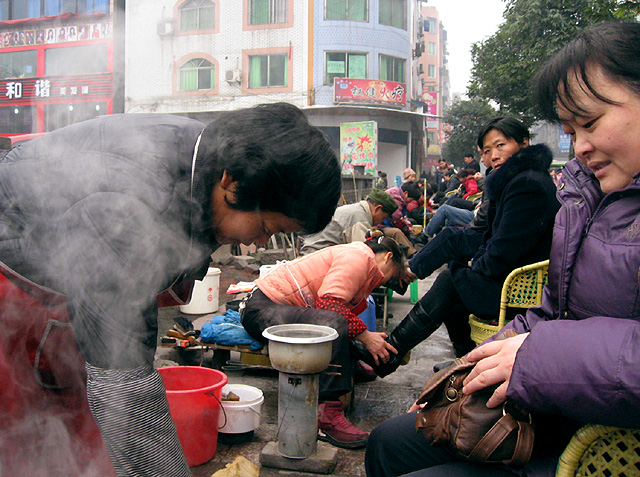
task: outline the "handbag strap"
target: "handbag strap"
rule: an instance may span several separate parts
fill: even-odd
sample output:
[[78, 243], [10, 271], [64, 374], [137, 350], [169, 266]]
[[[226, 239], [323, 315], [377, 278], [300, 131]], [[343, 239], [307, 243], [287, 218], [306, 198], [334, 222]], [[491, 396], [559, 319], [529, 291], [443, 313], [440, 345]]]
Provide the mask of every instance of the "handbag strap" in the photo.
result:
[[534, 433], [531, 424], [515, 420], [512, 415], [507, 413], [495, 423], [493, 427], [482, 438], [470, 454], [469, 457], [479, 461], [487, 461], [493, 453], [500, 445], [514, 430], [518, 429], [516, 446], [515, 447], [513, 457], [507, 461], [503, 461], [504, 464], [522, 465], [529, 460], [533, 449]]

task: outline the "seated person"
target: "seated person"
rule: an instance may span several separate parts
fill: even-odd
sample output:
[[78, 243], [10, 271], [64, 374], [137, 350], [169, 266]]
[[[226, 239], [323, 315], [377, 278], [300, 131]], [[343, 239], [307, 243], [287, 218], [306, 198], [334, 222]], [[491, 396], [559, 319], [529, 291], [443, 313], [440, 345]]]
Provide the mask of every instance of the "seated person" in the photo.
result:
[[439, 205], [444, 204], [449, 197], [446, 195], [450, 192], [456, 191], [460, 187], [461, 183], [453, 169], [449, 169], [448, 171], [444, 172], [443, 176], [446, 181], [446, 186], [443, 190], [439, 190], [431, 199], [432, 204], [435, 206]]
[[[494, 172], [487, 178], [487, 191], [489, 198], [489, 227], [483, 238], [483, 244], [469, 263], [453, 262], [449, 269], [440, 273], [433, 285], [389, 336], [388, 341], [400, 352], [382, 365], [372, 364], [373, 360], [364, 350], [360, 358], [372, 366], [377, 374], [382, 377], [396, 370], [406, 353], [433, 333], [444, 321], [457, 356], [462, 356], [475, 347], [475, 343], [470, 339], [469, 313], [482, 317], [498, 317], [501, 289], [505, 278], [515, 268], [549, 258], [554, 217], [559, 205], [556, 198], [556, 188], [548, 172], [552, 159], [551, 151], [544, 145], [524, 147], [528, 140], [519, 143], [514, 137], [523, 138], [529, 135], [526, 126], [516, 119], [501, 117], [492, 120], [482, 128], [478, 138], [484, 154], [491, 155]], [[506, 136], [502, 129], [515, 131]], [[508, 149], [513, 155], [505, 154]]]
[[[397, 186], [387, 189], [387, 193], [394, 199], [398, 206], [398, 209], [391, 215], [390, 224], [394, 227], [398, 228], [408, 236], [412, 234], [410, 221], [407, 217], [408, 208], [412, 201], [420, 201], [422, 197], [422, 192], [419, 186], [413, 182], [404, 182], [401, 186]], [[414, 205], [412, 208], [416, 208]]]
[[385, 339], [386, 333], [370, 332], [357, 315], [367, 307], [366, 298], [377, 287], [404, 272], [404, 254], [393, 239], [382, 236], [365, 241], [333, 246], [289, 262], [282, 262], [256, 281], [256, 287], [245, 302], [246, 306], [241, 313], [243, 326], [254, 339], [265, 342], [262, 332], [270, 326], [289, 323], [308, 323], [329, 326], [337, 330], [339, 337], [333, 343], [331, 364], [341, 365], [340, 376], [320, 374], [320, 383], [318, 421], [319, 439], [344, 448], [358, 448], [366, 445], [368, 433], [358, 429], [346, 419], [339, 398], [351, 390], [352, 368], [349, 340], [356, 340], [365, 347], [376, 362], [388, 359], [389, 353], [396, 351]]
[[465, 163], [464, 167], [468, 170], [471, 170], [473, 175], [477, 172], [480, 172], [480, 164], [475, 159], [473, 153], [469, 153], [465, 155], [463, 159]]
[[478, 185], [476, 180], [474, 176], [475, 173], [471, 170], [463, 169], [457, 173], [457, 177], [461, 184], [456, 193], [449, 197], [445, 203], [449, 203], [454, 198], [461, 198], [466, 200], [469, 196], [474, 195], [479, 192]]
[[453, 227], [457, 226], [462, 227], [468, 226], [474, 219], [474, 211], [445, 204], [438, 208], [433, 216], [429, 221], [424, 232], [429, 238], [437, 234], [445, 227]]
[[556, 55], [537, 75], [537, 101], [546, 118], [560, 123], [564, 131], [572, 136], [576, 157], [565, 166], [558, 194], [562, 206], [556, 218], [550, 262], [548, 285], [544, 288], [541, 306], [532, 308], [505, 326], [521, 334], [503, 341], [488, 342], [471, 352], [467, 358], [478, 363], [465, 382], [464, 393], [473, 393], [485, 387], [499, 385], [487, 405], [491, 407], [500, 406], [506, 400], [536, 414], [536, 439], [531, 460], [522, 470], [499, 465], [484, 465], [461, 462], [443, 449], [431, 446], [415, 429], [415, 416], [412, 412], [385, 422], [371, 433], [366, 456], [367, 475], [371, 477], [395, 475], [460, 475], [473, 476], [554, 475], [559, 456], [577, 427], [587, 423], [640, 429], [640, 335], [638, 271], [640, 264], [640, 242], [636, 233], [640, 208], [640, 149], [638, 145], [640, 122], [627, 119], [640, 117], [640, 26], [636, 22], [598, 23], [588, 28]]
[[411, 168], [406, 168], [403, 172], [403, 182], [416, 182], [417, 180], [417, 175], [415, 171]]
[[[397, 209], [397, 204], [390, 195], [380, 189], [373, 189], [366, 199], [357, 203], [344, 205], [337, 208], [330, 223], [320, 232], [305, 236], [300, 252], [305, 255], [329, 246], [359, 241], [364, 241], [366, 232], [389, 218]], [[394, 239], [405, 250], [408, 257], [415, 254], [416, 250], [403, 232], [394, 227], [384, 227], [384, 235]]]

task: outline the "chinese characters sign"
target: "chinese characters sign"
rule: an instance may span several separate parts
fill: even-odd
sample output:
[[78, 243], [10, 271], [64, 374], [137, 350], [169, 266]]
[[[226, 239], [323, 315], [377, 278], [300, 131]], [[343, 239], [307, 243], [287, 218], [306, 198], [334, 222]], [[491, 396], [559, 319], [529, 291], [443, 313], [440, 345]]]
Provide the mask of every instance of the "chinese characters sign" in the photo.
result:
[[438, 92], [423, 92], [423, 100], [427, 105], [427, 114], [434, 115], [438, 115], [438, 109], [437, 98]]
[[110, 99], [112, 92], [112, 74], [95, 74], [89, 75], [62, 77], [37, 78], [0, 80], [0, 103], [11, 103], [11, 105], [26, 104], [34, 101], [43, 100], [61, 99], [70, 101], [75, 99], [82, 100]]
[[399, 106], [406, 104], [406, 89], [405, 84], [396, 82], [364, 79], [340, 78], [334, 78], [334, 103], [351, 102], [361, 102], [382, 104]]
[[340, 152], [342, 167], [342, 171], [353, 171], [355, 166], [364, 166], [364, 174], [375, 175], [377, 160], [378, 136], [377, 123], [374, 121], [366, 122], [340, 123]]

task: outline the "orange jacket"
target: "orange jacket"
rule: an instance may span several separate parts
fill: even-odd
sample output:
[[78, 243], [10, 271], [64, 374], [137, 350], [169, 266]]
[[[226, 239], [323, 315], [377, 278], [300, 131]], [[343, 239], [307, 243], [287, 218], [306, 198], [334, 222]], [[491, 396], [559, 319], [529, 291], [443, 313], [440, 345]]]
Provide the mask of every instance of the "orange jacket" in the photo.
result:
[[353, 313], [358, 314], [366, 309], [366, 298], [382, 281], [384, 276], [376, 262], [374, 253], [364, 242], [353, 242], [353, 243], [331, 246], [292, 261], [280, 263], [256, 282], [257, 287], [270, 299], [276, 303], [308, 307], [313, 307], [318, 297], [329, 296], [343, 300], [350, 306]]

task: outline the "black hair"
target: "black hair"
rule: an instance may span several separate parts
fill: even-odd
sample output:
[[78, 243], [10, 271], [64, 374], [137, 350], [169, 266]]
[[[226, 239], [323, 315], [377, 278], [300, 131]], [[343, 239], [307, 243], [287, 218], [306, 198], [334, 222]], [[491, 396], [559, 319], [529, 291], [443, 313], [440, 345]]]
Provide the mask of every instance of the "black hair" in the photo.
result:
[[516, 118], [502, 116], [493, 118], [490, 120], [483, 126], [478, 135], [477, 142], [478, 147], [482, 150], [485, 136], [492, 130], [500, 131], [506, 138], [515, 140], [519, 144], [523, 144], [525, 140], [530, 138], [530, 134], [527, 126]]
[[259, 210], [277, 212], [301, 222], [308, 233], [314, 233], [323, 229], [330, 221], [340, 198], [341, 186], [340, 168], [337, 155], [321, 130], [311, 125], [302, 111], [295, 106], [287, 103], [272, 103], [223, 113], [203, 131], [198, 151], [198, 159], [205, 162], [214, 184], [220, 181], [225, 171], [236, 181], [235, 202], [228, 204], [233, 208], [246, 211]]
[[476, 172], [470, 169], [463, 169], [458, 172], [457, 177], [460, 179], [464, 179], [471, 175], [474, 175], [475, 173]]
[[369, 232], [366, 234], [367, 238], [365, 244], [369, 246], [374, 253], [384, 253], [391, 252], [394, 264], [398, 267], [398, 271], [400, 271], [404, 268], [405, 262], [405, 257], [404, 253], [396, 241], [392, 238], [383, 235], [369, 234]]
[[474, 159], [475, 159], [474, 154], [472, 153], [468, 153], [463, 156], [464, 157], [470, 157]]
[[408, 194], [411, 199], [418, 200], [422, 195], [422, 193], [419, 187], [416, 183], [412, 182], [406, 182], [401, 185], [401, 189], [405, 192], [408, 192]]
[[[609, 79], [622, 84], [640, 96], [640, 24], [633, 22], [605, 22], [590, 26], [561, 49], [534, 77], [534, 96], [544, 118], [553, 121], [559, 122], [557, 107], [558, 102], [567, 110], [578, 117], [585, 113], [576, 101], [576, 95], [584, 90], [603, 102], [614, 104], [606, 96], [606, 92], [599, 92], [594, 89], [590, 79], [593, 67], [600, 67], [604, 75]], [[578, 79], [578, 84], [569, 82]]]

